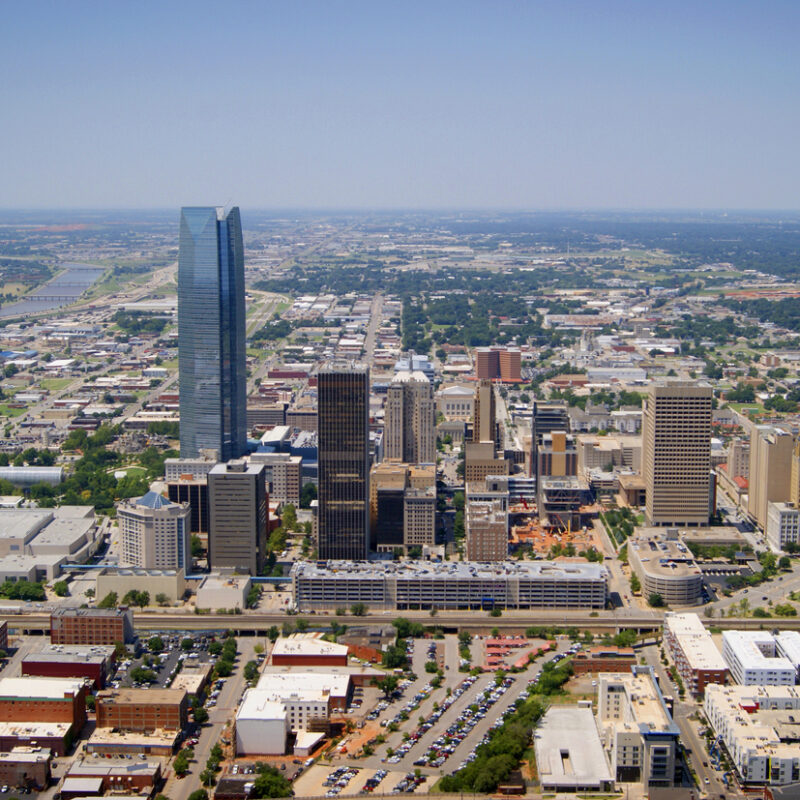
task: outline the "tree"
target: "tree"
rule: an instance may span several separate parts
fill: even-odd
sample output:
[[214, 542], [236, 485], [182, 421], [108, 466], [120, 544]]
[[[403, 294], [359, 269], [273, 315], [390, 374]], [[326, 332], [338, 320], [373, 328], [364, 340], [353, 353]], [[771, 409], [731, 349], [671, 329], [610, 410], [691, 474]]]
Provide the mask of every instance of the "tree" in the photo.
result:
[[258, 675], [258, 665], [256, 661], [251, 660], [246, 663], [243, 671], [245, 679], [248, 681], [253, 681]]
[[[194, 640], [190, 637], [186, 637], [181, 640], [181, 649], [187, 652], [193, 649], [194, 645]], [[220, 653], [221, 651], [221, 643], [220, 645]], [[209, 650], [210, 652], [210, 645]]]
[[255, 766], [255, 770], [258, 774], [253, 783], [253, 788], [250, 797], [260, 800], [260, 798], [280, 798], [293, 796], [293, 792], [290, 784], [283, 774], [273, 766], [257, 762]]
[[168, 605], [170, 601], [168, 596], [164, 593], [157, 593], [155, 597], [156, 603], [160, 606], [164, 606]]
[[187, 800], [209, 800], [209, 796], [207, 791], [203, 789], [199, 789], [194, 791], [189, 795]]
[[350, 608], [351, 615], [356, 616], [365, 616], [368, 610], [366, 604], [359, 602], [351, 605]]
[[438, 672], [438, 664], [434, 661], [427, 661], [424, 666], [425, 671], [430, 674], [434, 674]]
[[204, 786], [213, 786], [216, 782], [215, 771], [208, 767], [199, 774], [199, 778], [201, 782]]
[[160, 653], [164, 651], [165, 645], [163, 639], [159, 636], [152, 636], [148, 641], [148, 647], [151, 651], [155, 653]]
[[201, 558], [203, 554], [203, 548], [201, 538], [195, 534], [192, 534], [190, 542], [191, 552], [192, 558], [197, 559]]
[[202, 725], [209, 720], [209, 714], [205, 707], [201, 706], [197, 706], [194, 710], [193, 714], [195, 723]]
[[[184, 775], [189, 770], [189, 759], [184, 750], [181, 750], [174, 759], [173, 765], [173, 769], [177, 775]], [[205, 800], [207, 800], [208, 795], [205, 793]]]
[[283, 527], [289, 530], [295, 530], [297, 526], [297, 516], [295, 507], [291, 502], [283, 506], [281, 514], [281, 520]]
[[376, 687], [383, 692], [386, 698], [390, 697], [397, 687], [399, 683], [398, 675], [387, 675], [386, 676], [375, 681]]
[[116, 592], [110, 591], [100, 602], [96, 603], [98, 608], [107, 609], [113, 609], [117, 607], [118, 600], [118, 596]]
[[157, 674], [152, 670], [140, 666], [133, 668], [130, 672], [130, 678], [136, 683], [148, 683], [146, 684], [154, 683], [157, 679]]
[[312, 501], [317, 499], [317, 488], [315, 484], [311, 483], [305, 483], [301, 489], [300, 502], [300, 508], [310, 508]]
[[55, 594], [59, 597], [65, 597], [69, 595], [69, 590], [68, 585], [66, 581], [61, 580], [56, 582], [53, 586], [53, 590]]
[[641, 591], [641, 584], [640, 580], [635, 573], [631, 575], [630, 582], [631, 591], [635, 594]]
[[791, 560], [788, 556], [784, 555], [779, 559], [778, 563], [778, 567], [783, 570], [787, 570], [791, 569]]
[[662, 595], [658, 593], [651, 593], [648, 598], [648, 602], [651, 607], [664, 607], [664, 601]]

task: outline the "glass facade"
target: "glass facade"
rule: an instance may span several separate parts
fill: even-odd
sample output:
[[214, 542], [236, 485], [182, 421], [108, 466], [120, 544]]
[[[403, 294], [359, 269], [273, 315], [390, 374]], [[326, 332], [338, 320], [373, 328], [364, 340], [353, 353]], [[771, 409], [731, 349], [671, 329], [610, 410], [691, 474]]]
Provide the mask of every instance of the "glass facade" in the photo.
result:
[[240, 456], [246, 451], [246, 405], [244, 252], [239, 208], [234, 208], [226, 215], [214, 207], [188, 207], [181, 210], [178, 279], [178, 330], [180, 397], [180, 434], [181, 458], [197, 457], [202, 449], [216, 449], [222, 462]]
[[321, 370], [318, 376], [318, 484], [318, 553], [320, 559], [364, 560], [367, 556], [369, 537], [369, 403], [369, 372], [362, 367], [349, 370]]

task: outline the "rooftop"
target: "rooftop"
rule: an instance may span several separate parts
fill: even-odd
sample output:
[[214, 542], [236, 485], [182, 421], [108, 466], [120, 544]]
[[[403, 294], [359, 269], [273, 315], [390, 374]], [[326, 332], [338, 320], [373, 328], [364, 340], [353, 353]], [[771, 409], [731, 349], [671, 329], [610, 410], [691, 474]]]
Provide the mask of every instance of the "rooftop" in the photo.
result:
[[84, 685], [84, 681], [80, 679], [68, 678], [22, 677], [9, 677], [0, 679], [0, 698], [18, 698], [31, 700], [36, 699], [62, 699], [66, 696], [80, 692]]
[[316, 634], [305, 635], [301, 634], [295, 634], [289, 637], [281, 637], [277, 639], [272, 651], [272, 656], [312, 655], [325, 656], [346, 656], [348, 652], [347, 646], [323, 640]]
[[749, 631], [727, 630], [723, 632], [723, 644], [729, 646], [744, 670], [794, 670], [794, 664], [786, 658], [778, 654], [775, 637], [767, 631]]
[[460, 562], [428, 562], [414, 561], [400, 562], [323, 561], [319, 562], [295, 562], [291, 570], [295, 577], [312, 578], [335, 577], [355, 580], [371, 578], [375, 579], [394, 577], [400, 580], [411, 580], [423, 578], [473, 579], [477, 577], [484, 579], [571, 579], [600, 580], [607, 578], [606, 568], [596, 563], [569, 563], [548, 561]]
[[667, 627], [677, 639], [691, 669], [718, 670], [727, 670], [727, 664], [713, 641], [711, 635], [703, 624], [698, 615], [690, 613], [680, 614], [668, 612], [665, 616], [665, 630]]
[[41, 650], [30, 652], [23, 658], [23, 663], [28, 662], [49, 662], [58, 663], [68, 662], [72, 663], [76, 662], [100, 664], [114, 655], [114, 647], [99, 645], [50, 645], [44, 646]]
[[246, 691], [236, 714], [236, 719], [279, 720], [286, 722], [286, 713], [281, 703], [271, 698], [264, 692], [251, 688]]
[[143, 689], [123, 688], [121, 689], [106, 689], [97, 694], [98, 699], [116, 704], [172, 705], [181, 702], [185, 696], [185, 691], [178, 689]]
[[583, 786], [594, 784], [600, 785], [613, 780], [603, 749], [591, 707], [551, 706], [537, 727], [534, 736], [537, 769], [543, 786], [562, 785], [566, 787]]
[[330, 671], [313, 672], [304, 670], [300, 671], [292, 670], [278, 673], [270, 672], [262, 674], [257, 685], [257, 689], [271, 695], [273, 699], [280, 699], [295, 694], [326, 694], [338, 697], [346, 696], [350, 685], [350, 675]]

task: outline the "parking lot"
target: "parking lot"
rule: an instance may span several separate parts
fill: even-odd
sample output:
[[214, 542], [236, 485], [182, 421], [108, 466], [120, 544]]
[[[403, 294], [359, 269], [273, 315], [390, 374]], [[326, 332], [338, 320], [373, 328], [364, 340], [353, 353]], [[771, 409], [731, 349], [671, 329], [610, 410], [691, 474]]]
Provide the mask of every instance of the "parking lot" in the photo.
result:
[[415, 777], [413, 772], [350, 766], [330, 767], [319, 764], [311, 767], [297, 778], [292, 787], [296, 796], [305, 796], [348, 797], [364, 793], [426, 793], [435, 778], [431, 779], [426, 776]]

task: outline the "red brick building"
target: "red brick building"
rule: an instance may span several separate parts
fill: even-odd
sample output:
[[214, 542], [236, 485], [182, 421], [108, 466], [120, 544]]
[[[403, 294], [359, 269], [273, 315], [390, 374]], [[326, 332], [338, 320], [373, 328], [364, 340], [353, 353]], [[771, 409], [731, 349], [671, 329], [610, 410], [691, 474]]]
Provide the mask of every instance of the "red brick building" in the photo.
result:
[[51, 614], [51, 643], [66, 645], [80, 644], [87, 645], [113, 645], [118, 642], [127, 643], [134, 640], [133, 611], [125, 607], [119, 609], [71, 608], [58, 609]]
[[104, 645], [49, 645], [41, 651], [28, 654], [21, 662], [21, 675], [33, 676], [69, 678], [81, 678], [91, 681], [96, 689], [105, 688], [107, 678], [111, 672], [115, 658], [113, 647]]
[[[140, 795], [145, 798], [161, 782], [161, 767], [159, 762], [155, 761], [150, 762], [144, 761], [105, 764], [101, 761], [89, 761], [73, 764], [66, 775], [64, 780], [75, 779], [97, 779], [101, 781], [100, 786], [102, 793], [111, 792], [117, 794]], [[70, 800], [63, 790], [61, 794], [63, 800]]]
[[87, 688], [82, 680], [62, 678], [8, 678], [0, 679], [0, 720], [7, 723], [22, 722], [62, 722], [72, 724], [76, 733], [80, 730], [86, 721], [86, 700]]
[[7, 621], [2, 621], [0, 624], [0, 649], [7, 652], [8, 648], [8, 626]]
[[97, 728], [116, 728], [123, 731], [151, 733], [156, 730], [175, 731], [184, 729], [188, 723], [188, 696], [185, 691], [177, 689], [115, 689], [100, 691], [96, 696], [96, 719]]
[[575, 675], [594, 674], [605, 672], [629, 672], [632, 665], [636, 665], [636, 657], [633, 649], [613, 646], [598, 646], [577, 652], [572, 660]]

